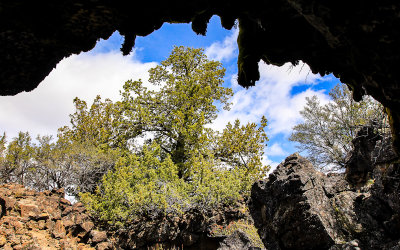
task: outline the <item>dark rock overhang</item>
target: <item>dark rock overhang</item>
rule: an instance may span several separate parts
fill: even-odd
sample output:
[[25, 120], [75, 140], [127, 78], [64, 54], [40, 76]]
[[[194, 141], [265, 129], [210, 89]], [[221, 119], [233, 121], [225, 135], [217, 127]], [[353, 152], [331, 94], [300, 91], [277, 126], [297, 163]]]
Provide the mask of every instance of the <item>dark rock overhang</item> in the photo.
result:
[[158, 29], [166, 22], [192, 23], [193, 30], [199, 34], [206, 34], [208, 20], [214, 15], [220, 16], [223, 27], [230, 29], [239, 18], [239, 36], [238, 81], [244, 87], [252, 86], [259, 78], [258, 61], [262, 60], [269, 64], [280, 65], [289, 62], [296, 64], [301, 60], [309, 65], [313, 73], [327, 74], [332, 73], [353, 89], [354, 97], [357, 101], [365, 94], [369, 94], [386, 106], [391, 120], [396, 146], [399, 150], [400, 108], [399, 52], [400, 48], [400, 2], [393, 0], [380, 1], [362, 0], [355, 1], [331, 0], [324, 1], [286, 0], [249, 0], [236, 4], [232, 1], [222, 0], [126, 1], [116, 0], [40, 1], [0, 0], [0, 95], [14, 95], [23, 91], [31, 91], [47, 76], [60, 60], [73, 54], [91, 50], [100, 38], [107, 39], [113, 32], [118, 31], [126, 38], [121, 50], [123, 54], [128, 54], [134, 45], [135, 36], [145, 36]]

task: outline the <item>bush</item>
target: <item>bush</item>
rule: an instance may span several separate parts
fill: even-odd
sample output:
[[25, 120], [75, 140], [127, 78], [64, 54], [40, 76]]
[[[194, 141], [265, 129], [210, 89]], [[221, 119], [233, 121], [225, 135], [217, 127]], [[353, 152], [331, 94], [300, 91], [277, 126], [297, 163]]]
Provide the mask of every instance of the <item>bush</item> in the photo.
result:
[[211, 228], [210, 236], [228, 236], [235, 232], [235, 231], [240, 230], [244, 232], [250, 239], [254, 247], [258, 247], [262, 249], [265, 247], [257, 231], [257, 230], [253, 224], [244, 220], [240, 220], [238, 221], [233, 221], [226, 226], [224, 226], [216, 224], [212, 225], [212, 230]]
[[241, 186], [242, 180], [234, 170], [216, 168], [213, 161], [206, 160], [199, 156], [194, 159], [190, 181], [179, 178], [178, 169], [169, 156], [165, 157], [158, 144], [154, 143], [150, 146], [144, 146], [142, 153], [138, 155], [132, 155], [121, 157], [117, 163], [114, 171], [109, 171], [103, 178], [95, 193], [80, 193], [81, 200], [93, 214], [112, 225], [123, 226], [132, 221], [143, 216], [155, 217], [161, 215], [180, 215], [191, 208], [196, 207], [200, 209], [211, 209], [222, 204], [233, 204], [243, 197]]

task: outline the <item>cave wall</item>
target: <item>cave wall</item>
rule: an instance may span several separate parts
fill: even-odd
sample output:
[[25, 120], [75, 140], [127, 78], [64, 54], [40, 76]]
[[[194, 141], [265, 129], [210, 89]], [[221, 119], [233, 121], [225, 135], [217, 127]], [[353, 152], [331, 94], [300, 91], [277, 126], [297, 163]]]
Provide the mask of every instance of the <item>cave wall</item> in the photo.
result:
[[332, 73], [352, 88], [355, 100], [359, 100], [363, 94], [369, 94], [386, 106], [391, 120], [396, 148], [399, 149], [400, 113], [399, 55], [400, 45], [400, 2], [393, 0], [374, 1], [370, 0], [357, 0], [353, 1], [335, 0], [320, 1], [310, 0], [249, 0], [236, 4], [228, 0], [158, 1], [139, 1], [83, 0], [74, 1], [62, 0], [54, 1], [44, 0], [34, 1], [12, 0], [0, 0], [0, 95], [14, 95], [23, 91], [31, 91], [47, 76], [60, 60], [73, 54], [91, 50], [100, 38], [106, 39], [115, 31], [119, 31], [126, 38], [121, 48], [122, 54], [128, 54], [134, 45], [135, 36], [144, 36], [160, 28], [164, 22], [192, 23], [193, 31], [205, 35], [208, 21], [212, 15], [220, 16], [223, 27], [231, 29], [236, 19], [239, 19], [239, 37], [238, 76], [239, 84], [245, 87], [253, 86], [259, 78], [258, 63], [261, 59], [269, 64], [280, 65], [289, 62], [296, 64], [301, 60], [309, 65], [313, 73], [327, 74]]

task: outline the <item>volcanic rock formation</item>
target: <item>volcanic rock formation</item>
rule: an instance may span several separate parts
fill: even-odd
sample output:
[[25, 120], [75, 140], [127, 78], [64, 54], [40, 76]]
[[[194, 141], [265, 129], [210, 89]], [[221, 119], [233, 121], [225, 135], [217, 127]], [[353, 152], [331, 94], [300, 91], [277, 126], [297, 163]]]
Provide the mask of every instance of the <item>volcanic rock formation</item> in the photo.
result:
[[[373, 152], [361, 151], [356, 147], [350, 161], [352, 170], [342, 174], [334, 173], [326, 175], [315, 170], [310, 162], [296, 153], [286, 158], [269, 177], [268, 181], [261, 181], [253, 185], [251, 197], [250, 210], [261, 238], [268, 249], [391, 249], [400, 247], [400, 166], [393, 154], [392, 150], [382, 145], [382, 141], [377, 141], [371, 130], [368, 135], [358, 137], [353, 144], [367, 148]], [[389, 150], [392, 154], [383, 154], [389, 157], [385, 160], [381, 158], [373, 164], [370, 158], [383, 148]], [[365, 140], [369, 140], [369, 146], [364, 145]], [[371, 165], [366, 166], [366, 162]]]
[[193, 209], [180, 216], [164, 216], [148, 217], [132, 222], [125, 228], [110, 227], [90, 216], [81, 202], [72, 205], [69, 201], [65, 199], [63, 189], [50, 191], [36, 192], [17, 184], [2, 184], [0, 188], [0, 249], [84, 249], [165, 249], [222, 249], [248, 249], [253, 247], [254, 243], [245, 232], [239, 230], [228, 237], [224, 235], [211, 235], [215, 226], [226, 227], [233, 222], [250, 219], [245, 211], [244, 207], [226, 207], [210, 211], [201, 211], [197, 209]]

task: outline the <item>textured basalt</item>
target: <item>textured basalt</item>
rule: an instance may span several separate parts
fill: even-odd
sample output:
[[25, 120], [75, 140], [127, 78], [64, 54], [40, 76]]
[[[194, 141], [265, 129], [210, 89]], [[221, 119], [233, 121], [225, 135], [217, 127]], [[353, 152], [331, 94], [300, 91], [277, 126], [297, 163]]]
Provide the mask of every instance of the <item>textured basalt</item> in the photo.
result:
[[352, 142], [354, 147], [346, 164], [346, 172], [325, 174], [317, 171], [310, 162], [296, 153], [286, 158], [269, 177], [268, 181], [259, 181], [253, 185], [249, 207], [260, 236], [267, 249], [327, 249], [331, 250], [348, 249], [400, 249], [400, 197], [399, 158], [395, 153], [387, 137], [379, 135], [369, 126], [364, 126], [359, 132], [357, 136]]
[[230, 29], [238, 18], [240, 31], [239, 36], [238, 80], [241, 85], [246, 87], [254, 85], [259, 78], [257, 61], [262, 60], [270, 64], [281, 65], [287, 62], [297, 63], [301, 60], [309, 65], [313, 73], [327, 74], [332, 73], [354, 89], [354, 96], [357, 101], [367, 92], [386, 106], [390, 115], [396, 146], [399, 150], [400, 108], [400, 73], [398, 69], [400, 44], [400, 2], [393, 0], [380, 1], [364, 0], [353, 1], [335, 0], [320, 1], [290, 0], [254, 0], [242, 1], [238, 4], [228, 0], [158, 1], [113, 1], [107, 0], [47, 1], [0, 0], [0, 95], [14, 95], [20, 92], [33, 90], [49, 73], [62, 58], [92, 49], [99, 38], [107, 39], [116, 29], [126, 38], [121, 48], [123, 54], [128, 54], [133, 46], [136, 36], [145, 36], [161, 27], [164, 22], [191, 22], [193, 30], [199, 34], [205, 34], [208, 20], [214, 15], [220, 16], [223, 27]]
[[192, 209], [179, 216], [170, 215], [145, 216], [138, 220], [132, 221], [125, 228], [112, 227], [106, 223], [97, 220], [91, 216], [82, 203], [72, 204], [64, 198], [64, 189], [39, 192], [25, 188], [21, 185], [9, 183], [0, 185], [0, 249], [44, 249], [48, 250], [65, 249], [97, 250], [118, 249], [218, 249], [222, 250], [231, 249], [253, 249], [254, 240], [245, 232], [239, 229], [229, 235], [216, 235], [218, 228], [228, 228], [236, 222], [252, 222], [242, 203], [237, 206], [222, 206], [213, 210]]
[[250, 206], [250, 211], [252, 215], [260, 237], [267, 249], [305, 249], [325, 249], [329, 250], [350, 249], [400, 249], [400, 228], [399, 163], [379, 163], [370, 174], [370, 182], [361, 188], [356, 188], [346, 181], [346, 174], [333, 174], [325, 175], [315, 170], [311, 163], [297, 154], [293, 154], [285, 159], [269, 177], [269, 181], [259, 181], [253, 185]]

